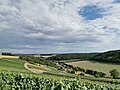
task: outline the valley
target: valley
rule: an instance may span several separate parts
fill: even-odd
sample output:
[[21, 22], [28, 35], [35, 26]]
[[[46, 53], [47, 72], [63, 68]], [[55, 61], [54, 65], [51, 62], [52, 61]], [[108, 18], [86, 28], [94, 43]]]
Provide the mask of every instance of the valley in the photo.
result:
[[[40, 79], [44, 78], [43, 80], [44, 84], [48, 78], [49, 83], [50, 81], [51, 83], [50, 79], [54, 80], [55, 82], [51, 82], [56, 84], [56, 80], [58, 80], [59, 85], [55, 87], [59, 88], [63, 88], [60, 86], [61, 78], [64, 88], [66, 85], [64, 80], [67, 80], [68, 83], [73, 84], [73, 82], [75, 82], [77, 87], [77, 82], [86, 84], [87, 85], [85, 88], [88, 90], [88, 86], [89, 86], [92, 88], [89, 90], [102, 90], [102, 87], [106, 88], [106, 90], [108, 90], [111, 88], [112, 88], [111, 90], [119, 90], [120, 88], [119, 86], [120, 82], [120, 73], [119, 76], [112, 77], [110, 71], [115, 69], [119, 74], [120, 72], [120, 65], [116, 63], [101, 62], [91, 60], [90, 58], [96, 57], [97, 54], [88, 54], [83, 53], [85, 54], [73, 54], [65, 55], [63, 56], [59, 54], [58, 56], [56, 55], [49, 57], [38, 57], [29, 55], [19, 56], [7, 56], [9, 55], [2, 56], [1, 54], [0, 63], [0, 75], [2, 82], [4, 82], [4, 84], [1, 83], [0, 85], [2, 85], [1, 87], [6, 89], [7, 88], [9, 87], [10, 89], [11, 85], [6, 82], [10, 82], [12, 80], [5, 82], [3, 81], [4, 74], [5, 75], [11, 75], [12, 78], [19, 78], [13, 75], [17, 75], [16, 74], [22, 77], [26, 80], [27, 76], [31, 77], [31, 79], [35, 81], [34, 78], [35, 77], [40, 78]], [[21, 89], [24, 88], [19, 85], [13, 88], [17, 88], [20, 87]], [[3, 87], [3, 85], [8, 85], [8, 87]], [[82, 84], [78, 84], [78, 86], [83, 86]], [[92, 87], [91, 86], [91, 85], [95, 85], [95, 87]], [[71, 86], [69, 86], [72, 88], [75, 88]], [[56, 59], [59, 57], [59, 60]], [[53, 58], [56, 58], [54, 61]], [[95, 89], [95, 88], [99, 88], [100, 89]], [[86, 90], [86, 89], [82, 89], [82, 90]], [[22, 79], [23, 78], [19, 79], [22, 80]], [[70, 81], [71, 79], [72, 81], [72, 82]], [[50, 85], [49, 89], [51, 87]], [[69, 88], [70, 87], [66, 87], [67, 88]], [[66, 60], [64, 59], [67, 58]], [[17, 80], [16, 82], [18, 83]], [[36, 83], [38, 82], [33, 82]], [[40, 88], [39, 85], [38, 87]], [[57, 89], [52, 89], [55, 90]], [[2, 90], [4, 90], [3, 88]], [[16, 90], [18, 89], [14, 89]], [[47, 90], [46, 88], [45, 90]], [[90, 60], [87, 60], [88, 59]], [[77, 81], [78, 80], [80, 81]], [[101, 86], [98, 86], [99, 85]]]

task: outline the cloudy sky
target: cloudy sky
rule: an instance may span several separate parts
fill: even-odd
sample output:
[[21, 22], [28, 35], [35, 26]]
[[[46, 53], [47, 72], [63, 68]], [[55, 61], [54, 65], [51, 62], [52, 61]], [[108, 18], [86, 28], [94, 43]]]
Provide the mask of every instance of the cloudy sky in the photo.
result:
[[111, 50], [116, 49], [120, 49], [120, 0], [0, 0], [0, 52], [7, 51], [7, 52], [18, 53], [52, 53], [73, 52], [94, 52]]

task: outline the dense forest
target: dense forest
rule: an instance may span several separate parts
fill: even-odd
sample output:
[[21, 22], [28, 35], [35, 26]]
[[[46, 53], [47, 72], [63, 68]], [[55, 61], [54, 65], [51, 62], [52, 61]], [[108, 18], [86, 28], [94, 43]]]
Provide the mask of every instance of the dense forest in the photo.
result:
[[102, 62], [116, 63], [120, 63], [120, 50], [113, 50], [115, 51], [110, 51], [102, 53], [100, 53], [94, 56], [89, 60], [92, 60]]
[[98, 54], [96, 53], [72, 53], [68, 54], [58, 54], [58, 55], [47, 58], [47, 60], [69, 60], [74, 59], [87, 60], [91, 58], [96, 55]]

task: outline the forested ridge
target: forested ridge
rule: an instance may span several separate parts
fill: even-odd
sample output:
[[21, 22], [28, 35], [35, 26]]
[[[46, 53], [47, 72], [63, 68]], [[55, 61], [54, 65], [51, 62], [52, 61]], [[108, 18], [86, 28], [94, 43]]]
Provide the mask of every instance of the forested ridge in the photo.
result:
[[120, 63], [120, 50], [112, 50], [114, 51], [109, 51], [101, 53], [77, 53], [63, 54], [58, 54], [58, 55], [47, 58], [49, 60], [70, 60], [74, 59], [85, 60], [89, 60], [101, 62], [117, 63]]
[[115, 51], [110, 51], [102, 53], [100, 53], [94, 56], [89, 60], [92, 60], [101, 62], [105, 62], [116, 63], [120, 63], [120, 50], [113, 50]]
[[87, 60], [91, 58], [96, 55], [98, 54], [96, 53], [72, 53], [68, 54], [58, 54], [58, 55], [47, 58], [49, 60], [69, 60], [74, 59]]

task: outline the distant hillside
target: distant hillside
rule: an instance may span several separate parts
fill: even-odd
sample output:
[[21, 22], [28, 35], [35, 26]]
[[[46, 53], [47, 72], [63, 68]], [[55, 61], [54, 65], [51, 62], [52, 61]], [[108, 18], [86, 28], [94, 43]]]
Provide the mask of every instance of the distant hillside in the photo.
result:
[[113, 50], [115, 51], [110, 51], [102, 53], [100, 53], [92, 57], [91, 60], [102, 62], [106, 62], [115, 63], [120, 63], [120, 50]]
[[102, 53], [77, 53], [63, 54], [58, 54], [58, 55], [47, 58], [47, 60], [69, 60], [76, 59], [85, 60], [89, 60], [101, 62], [117, 63], [120, 63], [120, 50], [113, 50], [115, 51], [110, 51]]
[[96, 55], [98, 54], [96, 53], [72, 53], [68, 54], [58, 54], [58, 55], [47, 58], [49, 60], [70, 60], [74, 59], [87, 60], [91, 58]]

